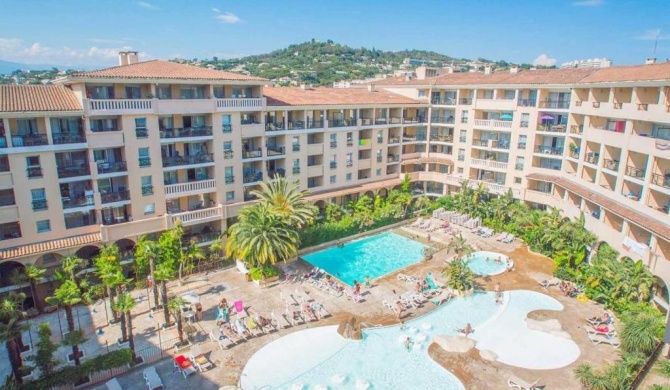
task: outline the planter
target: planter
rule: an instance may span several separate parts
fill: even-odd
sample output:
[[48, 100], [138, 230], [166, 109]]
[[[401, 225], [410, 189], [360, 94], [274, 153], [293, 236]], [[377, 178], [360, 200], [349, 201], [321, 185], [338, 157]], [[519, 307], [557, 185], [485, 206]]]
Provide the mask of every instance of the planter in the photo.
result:
[[73, 384], [76, 389], [77, 387], [81, 387], [90, 383], [90, 377], [87, 376], [83, 378], [82, 378]]
[[191, 344], [187, 341], [186, 340], [183, 344], [178, 342], [179, 343], [175, 343], [173, 347], [176, 353], [178, 353], [191, 347]]
[[[279, 280], [279, 276], [276, 276], [272, 277], [266, 278], [266, 284], [270, 285], [268, 284], [275, 282]], [[258, 286], [260, 286], [261, 280], [253, 280], [254, 283]]]
[[[75, 361], [74, 360], [74, 355], [71, 353], [67, 355], [68, 361], [69, 362]], [[80, 350], [79, 353], [79, 359], [81, 359], [85, 357], [85, 354], [83, 350]]]
[[138, 366], [139, 365], [144, 364], [144, 360], [142, 356], [136, 356], [136, 360], [133, 363], [134, 366]]
[[116, 342], [119, 347], [127, 346], [129, 342], [129, 340], [128, 339], [124, 340], [120, 339], [122, 338], [117, 338], [117, 342]]

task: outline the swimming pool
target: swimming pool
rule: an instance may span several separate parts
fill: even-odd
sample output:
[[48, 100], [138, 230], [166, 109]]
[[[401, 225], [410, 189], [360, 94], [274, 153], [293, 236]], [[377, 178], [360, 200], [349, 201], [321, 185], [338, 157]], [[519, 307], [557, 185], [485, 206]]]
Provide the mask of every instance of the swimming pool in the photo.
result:
[[[506, 260], [509, 259], [505, 255], [495, 252], [479, 251], [473, 253], [468, 259], [469, 263], [468, 265], [471, 270], [478, 275], [484, 276], [502, 274], [505, 270], [507, 265]], [[500, 262], [496, 262], [497, 258], [501, 260]]]
[[[464, 390], [464, 386], [457, 377], [432, 360], [426, 350], [435, 335], [454, 335], [469, 322], [476, 331], [471, 337], [477, 341], [476, 349], [493, 351], [501, 362], [514, 366], [537, 369], [546, 369], [567, 366], [576, 360], [581, 351], [572, 340], [552, 334], [528, 329], [525, 320], [528, 312], [535, 310], [560, 310], [564, 307], [552, 297], [530, 291], [513, 291], [504, 293], [504, 305], [495, 304], [494, 293], [478, 293], [466, 298], [455, 298], [426, 315], [407, 322], [403, 331], [397, 326], [366, 329], [362, 341], [343, 339], [337, 332], [337, 325], [308, 329], [289, 334], [270, 343], [253, 355], [244, 368], [240, 383], [242, 389], [247, 390], [263, 388], [289, 390], [297, 389], [308, 390], [323, 388], [338, 389], [364, 389], [367, 382], [370, 389], [429, 389]], [[408, 351], [401, 341], [408, 337], [414, 341], [416, 347]]]
[[366, 276], [375, 279], [421, 261], [423, 257], [423, 250], [426, 246], [418, 242], [389, 231], [347, 243], [340, 247], [336, 246], [306, 255], [301, 257], [306, 261], [315, 266], [323, 269], [343, 282], [351, 286], [355, 280], [362, 282]]

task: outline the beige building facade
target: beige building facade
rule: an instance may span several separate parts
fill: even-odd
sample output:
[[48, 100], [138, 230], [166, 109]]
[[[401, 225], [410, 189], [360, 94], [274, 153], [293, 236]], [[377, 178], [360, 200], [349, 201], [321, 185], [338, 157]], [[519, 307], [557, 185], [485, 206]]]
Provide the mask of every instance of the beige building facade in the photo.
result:
[[486, 71], [482, 73], [449, 73], [429, 77], [430, 72], [379, 81], [361, 88], [274, 88], [264, 79], [163, 61], [138, 62], [135, 56], [126, 56], [119, 67], [73, 74], [46, 86], [0, 86], [0, 292], [14, 289], [9, 275], [29, 262], [54, 272], [62, 257], [72, 254], [91, 260], [104, 243], [118, 243], [130, 263], [134, 246], [141, 235], [162, 232], [181, 220], [188, 238], [207, 246], [228, 226], [240, 208], [253, 201], [250, 191], [277, 174], [300, 182], [320, 208], [331, 202], [341, 203], [362, 195], [385, 195], [407, 172], [413, 180], [416, 194], [439, 196], [455, 191], [465, 179], [499, 194], [511, 189], [516, 199], [541, 207], [558, 207], [570, 218], [585, 213], [587, 227], [626, 256], [643, 260], [659, 278], [659, 304], [667, 306], [666, 283], [670, 283], [670, 107], [670, 64], [584, 69]]

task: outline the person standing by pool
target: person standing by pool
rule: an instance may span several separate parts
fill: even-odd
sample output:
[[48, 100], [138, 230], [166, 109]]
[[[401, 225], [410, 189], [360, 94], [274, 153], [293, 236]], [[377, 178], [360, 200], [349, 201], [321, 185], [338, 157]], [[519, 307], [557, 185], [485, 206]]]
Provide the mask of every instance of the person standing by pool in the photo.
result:
[[361, 295], [361, 287], [360, 283], [357, 282], [359, 281], [354, 280], [354, 295], [359, 296]]
[[421, 292], [422, 294], [423, 290], [420, 282], [417, 282], [415, 288], [415, 292], [420, 294]]
[[496, 283], [496, 284], [494, 287], [495, 299], [495, 303], [498, 304], [502, 304], [502, 291], [500, 285], [500, 283]]
[[405, 308], [404, 307], [400, 301], [396, 301], [396, 307], [395, 305], [397, 315], [397, 319], [402, 323], [401, 318], [402, 318], [402, 314]]

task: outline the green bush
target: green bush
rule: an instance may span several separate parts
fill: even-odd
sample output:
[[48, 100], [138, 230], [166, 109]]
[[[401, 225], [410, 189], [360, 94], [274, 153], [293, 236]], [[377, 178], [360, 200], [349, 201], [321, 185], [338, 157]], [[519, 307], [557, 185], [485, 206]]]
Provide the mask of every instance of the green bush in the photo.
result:
[[271, 265], [264, 265], [260, 267], [253, 267], [249, 269], [252, 280], [262, 280], [264, 275], [267, 278], [276, 277], [274, 276], [279, 276], [279, 270], [275, 267]]

